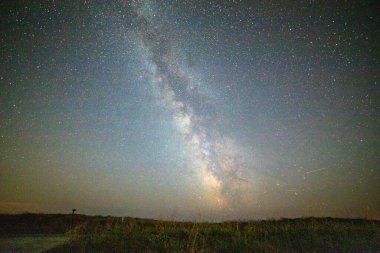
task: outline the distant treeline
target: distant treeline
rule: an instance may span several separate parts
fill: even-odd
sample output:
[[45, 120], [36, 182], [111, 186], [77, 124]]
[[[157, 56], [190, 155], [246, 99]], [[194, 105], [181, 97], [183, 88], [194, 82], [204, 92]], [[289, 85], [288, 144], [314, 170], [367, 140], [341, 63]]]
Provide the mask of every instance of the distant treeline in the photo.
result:
[[[65, 233], [81, 225], [85, 225], [86, 230], [99, 230], [110, 224], [115, 223], [132, 221], [136, 225], [140, 224], [140, 226], [147, 227], [152, 227], [156, 226], [157, 220], [126, 217], [125, 218], [109, 216], [91, 216], [76, 214], [47, 214], [25, 213], [23, 214], [0, 214], [0, 235], [14, 235], [37, 234], [60, 234]], [[357, 225], [363, 225], [369, 222], [374, 223], [380, 226], [380, 221], [373, 220], [359, 219], [325, 218], [317, 218], [312, 217], [308, 218], [304, 218], [272, 220], [252, 221], [230, 221], [222, 222], [222, 224], [234, 224], [238, 222], [239, 227], [243, 228], [251, 223], [271, 225], [287, 224], [289, 225], [294, 224], [316, 222], [320, 224], [332, 222], [336, 224], [337, 223]], [[192, 226], [193, 222], [174, 222], [178, 225], [183, 226]], [[200, 222], [197, 224], [202, 224], [207, 226], [208, 222]], [[173, 223], [173, 221], [166, 221], [168, 223]], [[165, 221], [159, 221], [161, 222], [165, 223]]]
[[0, 235], [14, 235], [37, 234], [60, 234], [65, 233], [76, 226], [90, 220], [103, 218], [99, 216], [76, 215], [66, 214], [40, 214], [26, 213], [24, 214], [16, 215], [4, 214], [0, 214]]
[[143, 222], [146, 225], [155, 221], [151, 219], [145, 219], [126, 217], [125, 218], [110, 216], [93, 216], [78, 214], [54, 214], [32, 213], [24, 213], [22, 214], [0, 214], [0, 235], [15, 235], [38, 234], [61, 234], [66, 233], [73, 229], [79, 225], [86, 225], [87, 228], [91, 227], [95, 229], [101, 228], [105, 224], [121, 222], [123, 220], [131, 220]]

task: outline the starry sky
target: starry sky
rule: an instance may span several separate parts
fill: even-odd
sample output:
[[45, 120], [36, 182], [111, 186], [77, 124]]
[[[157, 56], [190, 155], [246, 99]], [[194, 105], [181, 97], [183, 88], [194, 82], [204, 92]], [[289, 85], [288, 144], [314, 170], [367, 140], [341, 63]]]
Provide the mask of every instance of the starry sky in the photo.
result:
[[310, 216], [356, 217], [380, 218], [380, 91], [379, 87], [380, 63], [380, 16], [374, 1], [241, 1], [170, 0], [52, 1], [1, 1], [0, 134], [0, 213], [38, 212], [68, 213], [75, 207], [78, 213], [180, 219], [251, 219]]

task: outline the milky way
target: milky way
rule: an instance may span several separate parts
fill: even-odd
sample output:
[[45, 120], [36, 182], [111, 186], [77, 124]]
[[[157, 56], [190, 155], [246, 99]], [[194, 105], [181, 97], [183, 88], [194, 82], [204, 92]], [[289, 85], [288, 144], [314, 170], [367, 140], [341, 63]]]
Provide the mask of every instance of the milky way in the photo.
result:
[[234, 199], [235, 203], [239, 197], [239, 187], [241, 182], [247, 182], [240, 175], [243, 171], [238, 155], [227, 146], [225, 138], [217, 134], [217, 129], [210, 129], [212, 118], [206, 120], [204, 115], [199, 113], [198, 110], [194, 110], [195, 105], [201, 103], [202, 97], [196, 87], [202, 85], [201, 81], [194, 79], [189, 71], [177, 61], [178, 56], [172, 49], [172, 44], [176, 42], [168, 40], [161, 30], [160, 25], [156, 25], [148, 18], [153, 15], [152, 10], [148, 9], [141, 1], [132, 4], [136, 14], [136, 25], [141, 42], [145, 51], [143, 56], [147, 57], [150, 63], [150, 73], [153, 85], [158, 87], [158, 98], [162, 100], [172, 116], [178, 130], [181, 134], [189, 156], [189, 160], [192, 164], [205, 184], [213, 190], [218, 205], [222, 206]]
[[290, 1], [124, 0], [105, 1], [9, 1], [0, 7], [3, 20], [0, 80], [0, 212], [70, 212], [74, 208], [80, 213], [178, 219], [246, 219], [307, 216], [380, 217], [379, 168], [380, 161], [379, 72], [380, 66], [379, 33], [380, 22], [375, 4], [364, 1], [310, 1], [294, 3]]

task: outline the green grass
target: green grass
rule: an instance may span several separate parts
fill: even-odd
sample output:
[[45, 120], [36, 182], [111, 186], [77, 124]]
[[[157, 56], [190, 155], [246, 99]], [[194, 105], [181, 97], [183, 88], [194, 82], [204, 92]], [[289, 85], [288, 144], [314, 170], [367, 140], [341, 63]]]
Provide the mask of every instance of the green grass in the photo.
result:
[[102, 218], [89, 220], [77, 226], [69, 232], [71, 238], [70, 243], [62, 247], [54, 249], [48, 252], [380, 252], [380, 225], [378, 221], [340, 219], [321, 218], [293, 219], [253, 222], [225, 222], [221, 223], [175, 222], [136, 219], [128, 218], [123, 222], [119, 219]]

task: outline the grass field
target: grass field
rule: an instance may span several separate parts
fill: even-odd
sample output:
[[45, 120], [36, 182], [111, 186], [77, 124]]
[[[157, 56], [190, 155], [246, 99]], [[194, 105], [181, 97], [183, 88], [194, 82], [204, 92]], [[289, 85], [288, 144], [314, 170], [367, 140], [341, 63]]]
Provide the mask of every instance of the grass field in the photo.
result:
[[[147, 219], [85, 216], [72, 217], [68, 216], [59, 216], [60, 222], [56, 222], [51, 216], [45, 216], [52, 223], [50, 230], [56, 229], [60, 231], [60, 227], [53, 226], [65, 221], [71, 222], [66, 234], [70, 239], [65, 243], [46, 251], [50, 253], [67, 252], [380, 252], [380, 221], [356, 219], [310, 218], [244, 222], [240, 221], [234, 221], [218, 223], [196, 222], [179, 222], [151, 220]], [[41, 222], [46, 219], [36, 216], [31, 216], [33, 221], [39, 220]], [[48, 223], [43, 223], [44, 229], [49, 229]], [[26, 219], [22, 219], [25, 225]]]
[[283, 220], [273, 221], [249, 222], [201, 223], [181, 222], [170, 222], [134, 219], [130, 218], [123, 222], [119, 219], [112, 220], [108, 219], [88, 221], [78, 226], [70, 232], [72, 241], [67, 245], [48, 252], [378, 252], [380, 248], [380, 228], [379, 223], [362, 220], [310, 219]]

